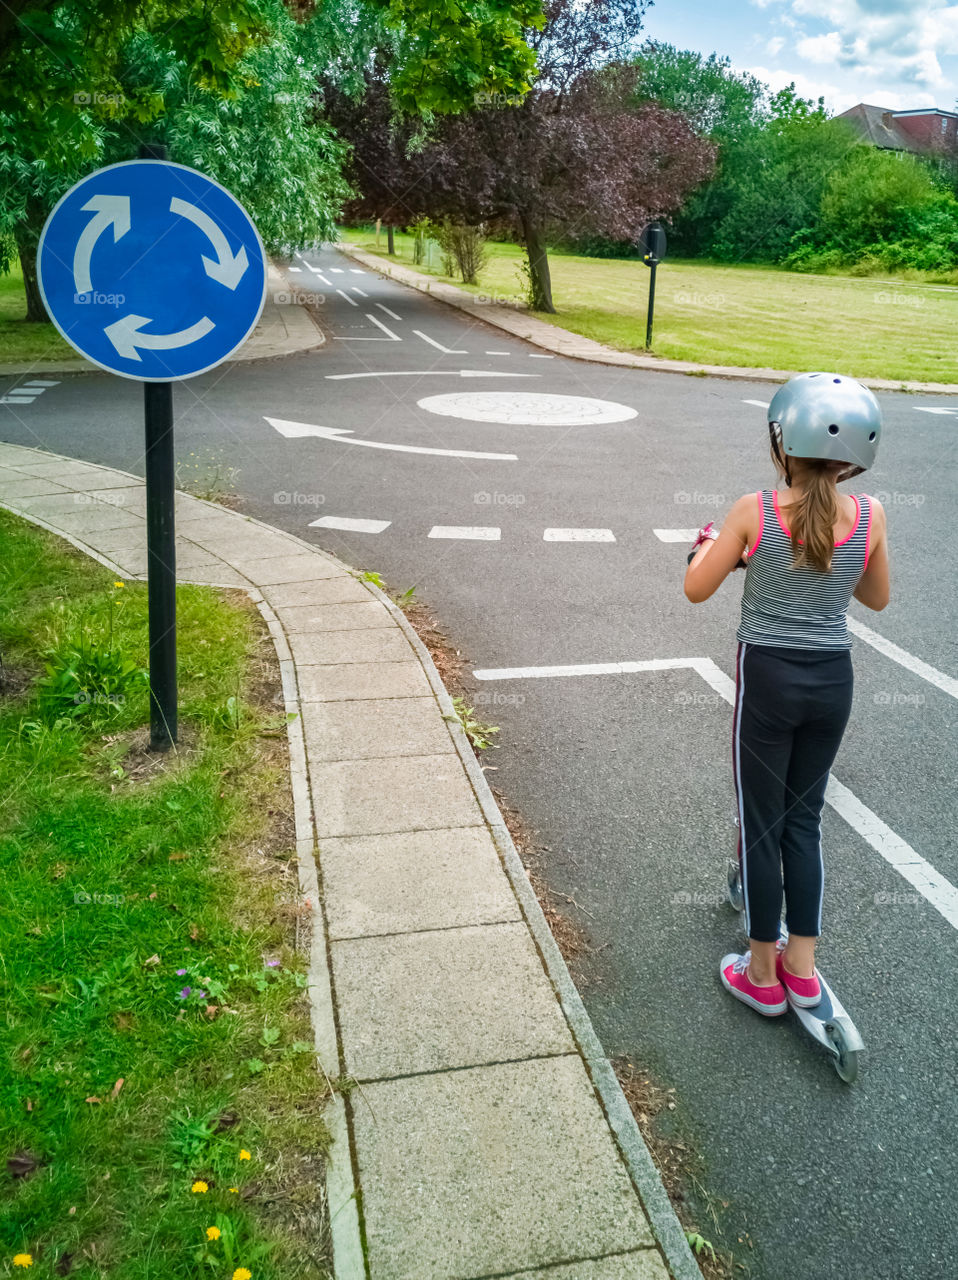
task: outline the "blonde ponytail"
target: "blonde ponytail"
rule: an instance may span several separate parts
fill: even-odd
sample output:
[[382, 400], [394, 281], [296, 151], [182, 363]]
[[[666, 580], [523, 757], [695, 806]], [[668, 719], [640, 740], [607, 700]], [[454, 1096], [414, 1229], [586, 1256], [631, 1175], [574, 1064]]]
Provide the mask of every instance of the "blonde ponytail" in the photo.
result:
[[821, 572], [830, 572], [834, 542], [834, 528], [840, 515], [835, 484], [835, 466], [826, 461], [805, 459], [802, 479], [803, 493], [789, 508], [789, 516], [793, 557], [795, 566], [806, 565]]

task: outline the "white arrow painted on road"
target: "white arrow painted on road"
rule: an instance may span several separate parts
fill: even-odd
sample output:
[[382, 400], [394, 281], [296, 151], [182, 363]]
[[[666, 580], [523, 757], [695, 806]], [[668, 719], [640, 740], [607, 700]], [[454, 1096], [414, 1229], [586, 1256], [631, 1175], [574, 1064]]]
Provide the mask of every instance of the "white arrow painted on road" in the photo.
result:
[[73, 270], [76, 294], [85, 294], [92, 290], [91, 261], [93, 249], [101, 234], [112, 225], [115, 242], [130, 230], [130, 205], [129, 196], [103, 194], [92, 197], [81, 210], [94, 212], [95, 216], [89, 221], [78, 240], [74, 255]]
[[352, 434], [351, 430], [300, 423], [266, 417], [265, 420], [286, 438], [296, 438], [315, 437], [336, 440], [341, 443], [409, 453], [490, 460], [518, 460], [517, 455], [512, 454], [455, 450], [405, 445], [350, 438]]
[[173, 197], [170, 203], [171, 212], [185, 217], [196, 225], [209, 239], [217, 256], [216, 261], [206, 256], [202, 257], [207, 276], [234, 291], [248, 268], [248, 258], [244, 245], [234, 257], [225, 235], [217, 223], [208, 215], [192, 203]]
[[121, 357], [141, 361], [138, 349], [168, 350], [183, 347], [202, 338], [215, 327], [208, 317], [203, 317], [188, 328], [172, 334], [144, 334], [140, 332], [142, 327], [152, 322], [150, 318], [131, 314], [104, 328], [105, 333]]

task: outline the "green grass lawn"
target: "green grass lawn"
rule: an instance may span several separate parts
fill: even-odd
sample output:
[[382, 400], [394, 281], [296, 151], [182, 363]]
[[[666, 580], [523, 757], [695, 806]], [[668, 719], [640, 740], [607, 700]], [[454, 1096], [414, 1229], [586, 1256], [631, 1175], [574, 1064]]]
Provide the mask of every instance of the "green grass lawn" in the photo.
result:
[[80, 359], [78, 353], [64, 341], [52, 324], [26, 323], [23, 319], [26, 309], [20, 265], [16, 263], [8, 275], [0, 274], [0, 364], [20, 363], [39, 366], [64, 359]]
[[258, 614], [244, 599], [193, 586], [178, 589], [182, 750], [160, 759], [144, 750], [148, 692], [141, 673], [147, 648], [145, 584], [117, 585], [104, 568], [8, 513], [0, 513], [0, 953], [4, 1015], [0, 1036], [0, 1132], [4, 1185], [0, 1213], [0, 1274], [83, 1280], [231, 1280], [328, 1280], [322, 1170], [326, 1138], [320, 1110], [325, 1088], [314, 1064], [302, 961], [294, 945], [297, 896], [283, 721], [270, 700], [277, 687], [274, 660]]
[[[668, 260], [658, 269], [653, 351], [657, 356], [715, 364], [792, 370], [837, 369], [853, 375], [903, 381], [958, 383], [955, 326], [958, 315], [958, 289], [915, 282], [832, 276], [810, 276], [767, 267], [714, 265], [692, 260]], [[606, 260], [552, 251], [550, 259], [557, 316], [538, 314], [538, 318], [621, 350], [644, 352], [649, 272], [640, 260]], [[491, 243], [479, 286], [462, 286], [460, 280], [442, 275], [438, 250], [433, 244], [430, 263], [415, 267], [474, 292], [504, 301], [523, 297], [517, 266], [524, 256], [516, 245]], [[343, 230], [343, 240], [386, 257], [384, 232], [377, 251], [373, 230], [365, 228]], [[412, 267], [412, 236], [396, 233], [397, 259]]]

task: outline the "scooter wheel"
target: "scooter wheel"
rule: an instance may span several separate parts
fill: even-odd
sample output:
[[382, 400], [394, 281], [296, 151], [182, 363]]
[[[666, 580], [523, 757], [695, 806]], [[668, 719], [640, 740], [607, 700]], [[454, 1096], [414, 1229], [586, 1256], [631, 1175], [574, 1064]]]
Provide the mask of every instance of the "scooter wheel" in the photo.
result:
[[834, 1068], [840, 1079], [847, 1084], [853, 1083], [858, 1079], [862, 1049], [850, 1047], [842, 1027], [837, 1024], [831, 1024], [827, 1029], [828, 1036], [836, 1052], [832, 1059]]
[[728, 899], [733, 908], [738, 912], [742, 912], [744, 908], [744, 894], [742, 885], [740, 868], [737, 860], [729, 860], [727, 876], [727, 887]]

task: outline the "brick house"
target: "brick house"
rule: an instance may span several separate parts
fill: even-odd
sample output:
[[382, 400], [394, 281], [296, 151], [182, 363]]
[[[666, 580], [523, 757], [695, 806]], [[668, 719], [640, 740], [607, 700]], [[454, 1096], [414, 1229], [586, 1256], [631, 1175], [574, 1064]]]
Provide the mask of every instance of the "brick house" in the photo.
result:
[[954, 162], [958, 161], [958, 113], [934, 108], [894, 111], [872, 105], [861, 103], [839, 114], [836, 118], [846, 120], [857, 133], [862, 143], [869, 143], [877, 148], [896, 152], [901, 156], [906, 154]]

